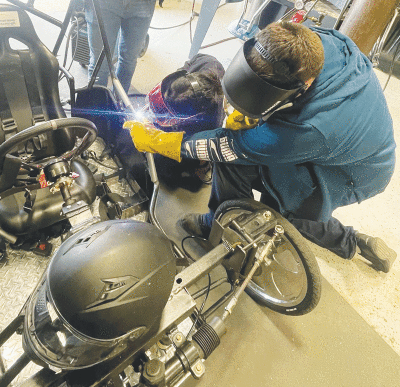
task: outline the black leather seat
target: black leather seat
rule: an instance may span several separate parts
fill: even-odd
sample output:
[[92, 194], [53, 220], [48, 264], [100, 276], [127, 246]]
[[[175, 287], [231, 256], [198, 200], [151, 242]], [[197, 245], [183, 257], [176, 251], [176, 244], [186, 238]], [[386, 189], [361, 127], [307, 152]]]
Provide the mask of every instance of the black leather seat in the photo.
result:
[[[0, 12], [3, 21], [0, 30], [0, 144], [27, 128], [42, 122], [66, 117], [60, 101], [58, 85], [59, 65], [57, 59], [40, 40], [27, 13], [18, 7], [0, 4]], [[14, 181], [15, 176], [3, 177], [7, 171], [10, 175], [10, 168], [6, 171], [6, 164], [0, 159], [0, 228], [6, 232], [15, 235], [26, 234], [62, 220], [61, 209], [64, 200], [59, 192], [52, 194], [48, 188], [42, 188], [29, 193], [36, 197], [30, 209], [23, 208], [26, 201], [26, 191], [19, 181], [17, 190]], [[41, 160], [54, 156], [59, 156], [74, 147], [77, 136], [82, 136], [82, 131], [71, 126], [36, 136], [12, 151], [12, 155], [19, 158]], [[71, 169], [79, 174], [74, 183], [71, 193], [90, 204], [94, 201], [96, 190], [95, 182], [92, 173], [82, 162], [77, 159], [71, 162]], [[14, 49], [13, 39], [23, 44], [23, 49]]]

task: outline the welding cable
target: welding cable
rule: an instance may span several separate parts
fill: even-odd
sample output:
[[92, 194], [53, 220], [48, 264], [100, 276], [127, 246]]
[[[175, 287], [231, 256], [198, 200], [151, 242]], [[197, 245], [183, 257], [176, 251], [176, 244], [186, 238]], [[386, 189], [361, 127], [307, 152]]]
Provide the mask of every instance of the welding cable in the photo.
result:
[[[159, 30], [166, 30], [175, 28], [183, 26], [190, 23], [195, 18], [193, 17], [198, 17], [199, 15], [198, 13], [193, 11], [193, 9], [194, 5], [193, 4], [192, 9], [191, 15], [189, 19], [189, 20], [180, 24], [167, 27], [155, 27], [151, 26], [149, 27], [150, 29]], [[220, 8], [229, 3], [222, 3], [217, 9], [217, 10]]]
[[199, 15], [196, 13], [192, 13], [189, 20], [180, 24], [172, 26], [166, 27], [155, 27], [151, 26], [149, 27], [150, 29], [159, 30], [166, 30], [175, 28], [183, 26], [187, 24], [191, 23], [191, 22], [194, 18], [195, 17]]
[[207, 241], [207, 239], [199, 236], [193, 235], [189, 235], [185, 237], [184, 237], [181, 242], [181, 247], [184, 253], [192, 262], [196, 262], [196, 260], [192, 257], [190, 255], [186, 250], [184, 246], [184, 242], [189, 239], [198, 239], [202, 241]]
[[208, 44], [209, 45], [201, 46], [200, 49], [203, 49], [220, 44], [221, 43], [235, 39], [237, 39], [237, 37], [235, 36], [231, 36], [233, 37], [226, 38], [216, 42]]

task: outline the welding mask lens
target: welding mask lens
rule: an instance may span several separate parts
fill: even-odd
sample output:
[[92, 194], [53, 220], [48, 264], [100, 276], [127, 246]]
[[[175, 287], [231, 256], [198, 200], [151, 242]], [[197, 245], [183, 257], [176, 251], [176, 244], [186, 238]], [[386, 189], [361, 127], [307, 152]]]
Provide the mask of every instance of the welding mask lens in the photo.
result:
[[237, 110], [249, 117], [254, 118], [262, 118], [265, 120], [281, 107], [292, 101], [303, 91], [305, 86], [303, 82], [299, 81], [297, 85], [290, 89], [278, 88], [256, 74], [249, 65], [245, 56], [255, 44], [254, 38], [245, 42], [236, 55], [228, 67], [222, 80], [222, 87], [225, 95], [230, 104]]

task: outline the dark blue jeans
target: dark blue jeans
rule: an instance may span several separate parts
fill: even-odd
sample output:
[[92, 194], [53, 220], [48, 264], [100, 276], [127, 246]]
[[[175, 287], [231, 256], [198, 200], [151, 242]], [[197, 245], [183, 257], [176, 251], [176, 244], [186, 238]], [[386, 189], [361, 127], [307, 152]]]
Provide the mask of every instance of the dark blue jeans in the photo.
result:
[[[279, 206], [275, 199], [268, 194], [264, 187], [260, 174], [258, 166], [252, 166], [233, 164], [215, 163], [213, 173], [212, 190], [208, 205], [210, 210], [206, 217], [207, 225], [211, 225], [214, 214], [219, 205], [228, 200], [244, 198], [254, 198], [252, 190], [254, 189], [261, 192], [261, 202], [279, 212]], [[356, 252], [356, 241], [354, 228], [350, 226], [344, 226], [336, 219], [332, 217], [329, 221], [323, 222], [296, 217], [296, 214], [291, 214], [286, 217], [298, 230], [305, 238], [318, 245], [325, 248], [346, 259], [351, 259]], [[314, 206], [318, 204], [307, 200], [305, 206]], [[302, 208], [301, 213], [307, 213], [307, 208]], [[309, 213], [312, 214], [312, 208], [310, 207]]]

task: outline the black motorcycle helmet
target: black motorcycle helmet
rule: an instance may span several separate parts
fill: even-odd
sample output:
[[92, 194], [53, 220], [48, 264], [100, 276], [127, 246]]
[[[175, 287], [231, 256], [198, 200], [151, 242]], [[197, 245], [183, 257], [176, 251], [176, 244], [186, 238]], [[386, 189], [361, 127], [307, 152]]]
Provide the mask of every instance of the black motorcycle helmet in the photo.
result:
[[61, 369], [76, 369], [88, 367], [113, 357], [125, 349], [127, 343], [143, 338], [155, 325], [160, 323], [161, 315], [170, 295], [175, 277], [175, 260], [170, 242], [164, 234], [153, 225], [131, 220], [112, 220], [95, 224], [71, 237], [63, 243], [53, 257], [42, 282], [27, 303], [23, 342], [25, 351], [40, 365], [48, 365]]

